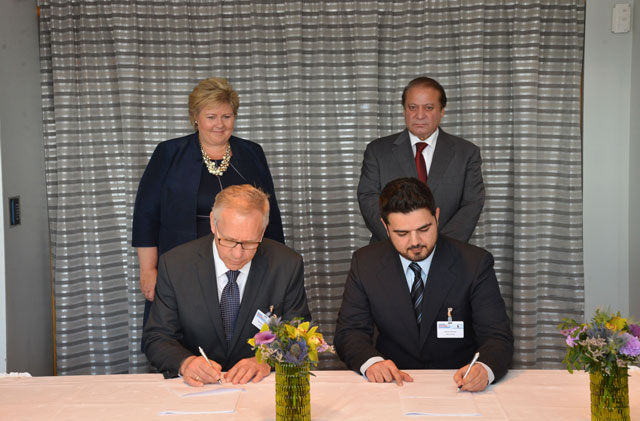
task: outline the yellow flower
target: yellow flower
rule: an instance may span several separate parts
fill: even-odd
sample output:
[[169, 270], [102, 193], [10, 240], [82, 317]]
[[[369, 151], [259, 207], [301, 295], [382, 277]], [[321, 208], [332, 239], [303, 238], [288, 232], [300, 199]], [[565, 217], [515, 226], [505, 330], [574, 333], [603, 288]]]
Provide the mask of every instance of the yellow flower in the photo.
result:
[[310, 322], [303, 322], [297, 327], [292, 326], [288, 324], [286, 325], [285, 325], [287, 332], [288, 336], [293, 339], [297, 338], [297, 337], [301, 336], [306, 338], [306, 335], [309, 329]]
[[265, 361], [263, 358], [261, 349], [258, 347], [256, 350], [256, 354], [255, 354], [257, 362], [260, 363], [266, 362]]
[[315, 333], [312, 335], [310, 333], [308, 341], [310, 344], [317, 345], [321, 344], [323, 341], [323, 335], [320, 333]]
[[309, 346], [308, 348], [308, 352], [309, 360], [311, 361], [318, 362], [319, 359], [317, 350], [315, 346]]
[[618, 331], [623, 329], [627, 322], [628, 321], [624, 318], [618, 316], [614, 316], [610, 321], [606, 323], [606, 327], [610, 330], [614, 331]]

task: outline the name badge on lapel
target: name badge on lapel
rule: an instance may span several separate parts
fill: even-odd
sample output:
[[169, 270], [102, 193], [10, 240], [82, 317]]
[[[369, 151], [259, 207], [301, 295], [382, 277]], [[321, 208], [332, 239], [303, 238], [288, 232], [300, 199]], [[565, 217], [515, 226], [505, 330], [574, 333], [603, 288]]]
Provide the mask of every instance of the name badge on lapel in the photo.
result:
[[268, 316], [259, 309], [258, 309], [252, 321], [252, 324], [259, 330], [261, 329], [263, 325], [267, 322], [268, 318]]
[[437, 321], [437, 338], [464, 338], [464, 321], [452, 321], [452, 314], [453, 308], [449, 307], [448, 310], [448, 321]]

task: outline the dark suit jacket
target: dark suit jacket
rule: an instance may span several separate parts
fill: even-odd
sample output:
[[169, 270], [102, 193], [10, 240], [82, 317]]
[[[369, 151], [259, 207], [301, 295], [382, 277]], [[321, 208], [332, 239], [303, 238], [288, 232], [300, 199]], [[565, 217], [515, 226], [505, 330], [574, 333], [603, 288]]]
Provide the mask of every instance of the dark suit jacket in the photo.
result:
[[[162, 142], [157, 146], [140, 181], [135, 203], [132, 233], [132, 246], [137, 247], [157, 247], [160, 254], [197, 237], [196, 218], [197, 195], [200, 182], [202, 159], [197, 132], [187, 136]], [[284, 243], [284, 238], [280, 213], [277, 203], [272, 179], [263, 150], [257, 143], [232, 136], [230, 140], [233, 156], [233, 162], [247, 179], [247, 183], [260, 188], [270, 196], [270, 219], [265, 233], [265, 237]]]
[[[481, 170], [481, 160], [479, 148], [471, 142], [444, 132], [441, 127], [428, 176], [427, 183], [435, 199], [436, 206], [440, 208], [439, 229], [441, 233], [461, 241], [468, 241], [474, 230], [484, 204], [485, 193]], [[378, 199], [383, 188], [390, 181], [404, 177], [418, 177], [408, 130], [378, 139], [370, 143], [365, 150], [360, 179], [357, 191], [360, 209], [367, 226], [372, 233], [371, 243], [388, 238], [380, 219], [380, 213]]]
[[[419, 329], [414, 315], [410, 293], [398, 253], [389, 240], [373, 244], [360, 249], [354, 253], [343, 296], [334, 342], [339, 357], [352, 369], [357, 371], [370, 357], [379, 356], [391, 360], [401, 369], [457, 369], [469, 363], [476, 351], [480, 352], [479, 360], [491, 368], [497, 380], [506, 373], [512, 361], [513, 339], [508, 319], [493, 268], [493, 256], [482, 249], [440, 235], [427, 278], [422, 305], [422, 322]], [[453, 321], [464, 321], [464, 339], [437, 339], [436, 321], [447, 321], [447, 307], [453, 307]], [[374, 324], [378, 330], [377, 342], [373, 344]]]
[[182, 360], [192, 355], [199, 355], [198, 346], [202, 347], [209, 358], [221, 364], [224, 371], [228, 370], [240, 360], [255, 355], [247, 341], [259, 331], [251, 323], [258, 309], [266, 313], [274, 306], [273, 312], [285, 320], [301, 317], [310, 320], [311, 316], [307, 304], [303, 278], [303, 261], [300, 255], [282, 244], [265, 238], [255, 254], [242, 298], [231, 345], [227, 347], [220, 311], [212, 248], [213, 234], [176, 247], [164, 254], [159, 261], [155, 300], [152, 305], [149, 319], [144, 329], [143, 340], [146, 346], [146, 354], [150, 362], [160, 371], [176, 377]]

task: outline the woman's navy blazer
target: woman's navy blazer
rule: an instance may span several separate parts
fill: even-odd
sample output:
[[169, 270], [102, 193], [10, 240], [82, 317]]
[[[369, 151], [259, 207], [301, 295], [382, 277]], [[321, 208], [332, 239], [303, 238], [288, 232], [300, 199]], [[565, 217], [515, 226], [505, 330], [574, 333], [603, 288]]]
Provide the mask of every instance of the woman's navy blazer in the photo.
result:
[[[152, 155], [141, 179], [136, 197], [133, 220], [132, 243], [133, 247], [158, 247], [159, 255], [178, 245], [197, 239], [196, 214], [197, 198], [203, 161], [198, 139], [198, 132], [193, 134], [159, 143]], [[284, 243], [284, 237], [280, 212], [276, 200], [272, 177], [262, 147], [255, 143], [232, 135], [229, 141], [232, 149], [232, 163], [246, 179], [248, 183], [260, 188], [269, 195], [270, 205], [270, 215], [265, 237]]]

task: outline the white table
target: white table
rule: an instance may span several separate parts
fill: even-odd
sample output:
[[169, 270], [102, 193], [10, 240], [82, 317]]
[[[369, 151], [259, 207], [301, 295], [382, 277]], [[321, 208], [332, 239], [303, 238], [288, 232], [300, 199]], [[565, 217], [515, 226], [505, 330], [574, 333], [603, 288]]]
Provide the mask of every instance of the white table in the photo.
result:
[[[456, 393], [451, 370], [408, 370], [416, 381], [401, 388], [393, 384], [369, 384], [361, 376], [349, 371], [317, 371], [311, 379], [312, 419], [317, 420], [408, 420], [412, 419], [479, 420], [590, 420], [589, 376], [582, 372], [569, 373], [559, 370], [513, 370], [501, 381], [480, 393]], [[221, 395], [183, 397], [180, 393], [203, 390], [184, 385], [180, 379], [165, 380], [158, 374], [15, 378], [9, 377], [0, 378], [0, 420], [98, 420], [127, 419], [139, 420], [162, 419], [166, 421], [192, 419], [235, 420], [271, 420], [275, 418], [274, 389], [274, 373], [260, 383], [244, 385], [245, 391], [229, 393], [234, 396], [235, 408], [233, 413], [197, 415], [160, 415], [161, 411], [172, 409], [192, 410], [203, 407], [215, 411]], [[421, 405], [420, 399], [447, 406], [463, 412], [471, 404], [480, 415], [459, 417], [423, 416], [404, 416], [407, 403]], [[640, 417], [640, 370], [632, 370], [630, 380], [631, 419]], [[211, 390], [221, 386], [209, 386]]]

